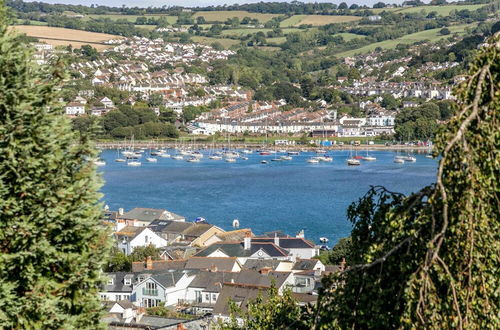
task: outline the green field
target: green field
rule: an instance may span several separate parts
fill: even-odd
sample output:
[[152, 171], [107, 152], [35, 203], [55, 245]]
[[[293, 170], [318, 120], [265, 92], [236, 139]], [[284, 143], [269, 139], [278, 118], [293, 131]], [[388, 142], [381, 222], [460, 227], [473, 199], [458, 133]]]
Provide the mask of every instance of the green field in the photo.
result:
[[274, 17], [281, 16], [278, 14], [272, 14], [252, 13], [245, 11], [201, 11], [193, 13], [192, 17], [196, 19], [198, 17], [204, 17], [206, 21], [211, 22], [224, 22], [228, 19], [232, 18], [237, 17], [241, 20], [246, 17], [253, 19], [258, 19], [260, 23], [264, 23], [270, 20]]
[[[262, 32], [266, 34], [267, 32], [272, 31], [272, 29], [260, 28], [236, 28], [238, 29], [233, 29], [223, 30], [220, 34], [227, 36], [233, 36], [238, 37], [245, 36], [249, 34], [254, 34], [260, 32]], [[301, 31], [305, 31], [297, 28], [284, 28], [286, 29], [282, 29], [282, 30], [285, 35], [291, 33]]]
[[[23, 25], [28, 25], [43, 26], [47, 26], [47, 22], [43, 22], [34, 20], [21, 19], [17, 19], [16, 22], [16, 24]], [[28, 22], [29, 22], [29, 24], [25, 24]]]
[[241, 42], [238, 40], [236, 40], [224, 38], [215, 38], [200, 36], [192, 36], [191, 39], [194, 42], [203, 44], [208, 45], [210, 45], [215, 42], [219, 42], [225, 48], [229, 48], [232, 46], [237, 45]]
[[289, 18], [288, 18], [280, 23], [280, 27], [290, 27], [304, 25], [302, 24], [308, 25], [319, 26], [336, 23], [342, 23], [356, 21], [361, 19], [361, 17], [355, 16], [345, 16], [323, 15], [295, 15]]
[[[449, 37], [451, 35], [442, 35], [438, 32], [442, 29], [437, 27], [437, 29], [433, 29], [419, 32], [412, 34], [407, 35], [396, 39], [373, 43], [371, 44], [357, 49], [335, 54], [335, 56], [342, 57], [346, 57], [369, 52], [374, 51], [377, 47], [381, 47], [383, 49], [393, 49], [399, 44], [412, 44], [419, 41], [427, 40], [435, 42], [441, 39]], [[453, 33], [463, 34], [466, 28], [475, 26], [475, 24], [465, 24], [461, 25], [451, 26], [447, 28]]]
[[452, 10], [457, 10], [457, 11], [466, 9], [472, 11], [474, 11], [486, 5], [484, 4], [480, 4], [476, 5], [457, 5], [435, 6], [425, 6], [398, 8], [383, 8], [369, 9], [376, 14], [378, 14], [384, 11], [388, 11], [398, 13], [411, 13], [420, 12], [424, 9], [427, 14], [434, 11], [438, 13], [438, 15], [444, 16], [448, 16]]

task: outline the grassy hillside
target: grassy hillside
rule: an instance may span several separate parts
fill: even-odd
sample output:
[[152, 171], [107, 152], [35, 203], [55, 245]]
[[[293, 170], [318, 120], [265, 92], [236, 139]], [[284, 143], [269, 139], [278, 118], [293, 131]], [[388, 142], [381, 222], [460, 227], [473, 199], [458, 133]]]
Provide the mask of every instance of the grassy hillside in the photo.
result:
[[[373, 43], [369, 45], [353, 50], [348, 51], [336, 54], [337, 57], [343, 57], [352, 56], [358, 54], [367, 53], [373, 51], [378, 47], [385, 49], [393, 49], [399, 44], [410, 44], [414, 43], [418, 41], [427, 40], [434, 42], [439, 40], [445, 38], [449, 37], [449, 35], [442, 35], [438, 32], [442, 29], [438, 28], [419, 32], [412, 34], [407, 35], [396, 39]], [[476, 24], [465, 24], [463, 25], [459, 25], [448, 27], [452, 34], [453, 33], [464, 34], [467, 27], [472, 27]]]
[[215, 42], [219, 42], [225, 49], [232, 47], [231, 46], [237, 45], [241, 42], [238, 40], [236, 40], [224, 38], [214, 38], [202, 36], [192, 36], [191, 39], [193, 42], [202, 43], [200, 44], [210, 45]]
[[126, 20], [130, 22], [135, 22], [138, 17], [145, 17], [147, 18], [152, 17], [157, 18], [162, 17], [166, 18], [169, 24], [175, 24], [177, 21], [177, 17], [175, 16], [157, 15], [128, 15], [110, 14], [107, 14], [103, 15], [87, 15], [82, 19], [86, 20], [99, 19], [108, 18], [112, 20], [116, 20], [120, 19], [122, 20]]
[[290, 27], [304, 25], [302, 24], [317, 26], [325, 25], [335, 23], [340, 23], [356, 21], [361, 19], [361, 17], [355, 16], [342, 16], [320, 15], [295, 15], [281, 22], [280, 27]]

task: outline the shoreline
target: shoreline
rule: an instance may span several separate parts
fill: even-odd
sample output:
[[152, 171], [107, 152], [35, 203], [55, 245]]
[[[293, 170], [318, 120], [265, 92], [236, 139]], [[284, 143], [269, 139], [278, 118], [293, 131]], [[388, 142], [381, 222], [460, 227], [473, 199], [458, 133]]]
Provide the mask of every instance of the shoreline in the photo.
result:
[[[432, 147], [411, 145], [389, 145], [375, 144], [371, 145], [365, 144], [355, 146], [348, 144], [341, 145], [323, 146], [289, 145], [265, 145], [258, 143], [232, 143], [230, 147], [233, 149], [248, 149], [252, 150], [263, 149], [280, 149], [294, 151], [301, 150], [314, 151], [320, 149], [331, 151], [338, 150], [384, 150], [388, 151], [409, 150], [413, 150], [419, 152], [428, 152], [432, 150]], [[166, 148], [172, 148], [179, 147], [179, 143], [171, 142], [154, 143], [148, 142], [134, 142], [134, 148], [149, 148], [153, 149]], [[228, 143], [215, 143], [215, 145], [211, 143], [191, 143], [189, 144], [181, 145], [181, 147], [193, 149], [209, 149], [213, 148], [218, 149], [228, 148]], [[100, 149], [121, 149], [130, 147], [130, 143], [127, 143], [120, 141], [114, 142], [95, 142], [96, 147]]]

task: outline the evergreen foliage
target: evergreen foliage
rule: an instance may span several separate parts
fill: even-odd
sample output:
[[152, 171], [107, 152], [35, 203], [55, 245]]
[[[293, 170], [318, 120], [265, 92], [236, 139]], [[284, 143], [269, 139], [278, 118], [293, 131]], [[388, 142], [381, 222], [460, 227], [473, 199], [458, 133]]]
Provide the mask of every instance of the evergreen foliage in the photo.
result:
[[[275, 296], [267, 302], [257, 301], [245, 316], [244, 328], [273, 329], [277, 328], [310, 329], [428, 328], [433, 329], [500, 329], [499, 307], [500, 303], [498, 283], [500, 256], [499, 199], [500, 127], [498, 116], [500, 108], [500, 33], [497, 33], [479, 52], [471, 66], [469, 78], [456, 90], [459, 112], [437, 133], [434, 155], [441, 156], [436, 183], [409, 196], [389, 191], [382, 187], [373, 187], [364, 197], [349, 207], [348, 216], [354, 226], [351, 236], [351, 266], [342, 272], [325, 278], [316, 306], [293, 310], [287, 297]], [[242, 326], [232, 322], [222, 327], [234, 329]]]
[[32, 61], [32, 52], [16, 40], [16, 36], [7, 30], [7, 22], [4, 9], [0, 0], [0, 280], [0, 328], [11, 329], [100, 329], [101, 306], [97, 295], [103, 257], [107, 252], [107, 233], [98, 226], [102, 208], [98, 205], [100, 183], [91, 160], [97, 154], [86, 139], [72, 132], [69, 122], [63, 115], [62, 107], [57, 104], [57, 87], [64, 75], [59, 64], [55, 65], [51, 73], [35, 66]]

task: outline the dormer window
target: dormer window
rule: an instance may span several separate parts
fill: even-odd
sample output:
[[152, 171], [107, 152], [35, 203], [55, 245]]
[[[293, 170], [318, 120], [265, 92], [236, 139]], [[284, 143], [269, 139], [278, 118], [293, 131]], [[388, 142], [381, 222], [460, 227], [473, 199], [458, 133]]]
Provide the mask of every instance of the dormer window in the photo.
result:
[[114, 285], [114, 279], [113, 278], [109, 278], [107, 282], [107, 285]]
[[125, 280], [124, 278], [124, 284], [127, 285], [131, 285], [131, 279], [130, 278], [126, 278]]

